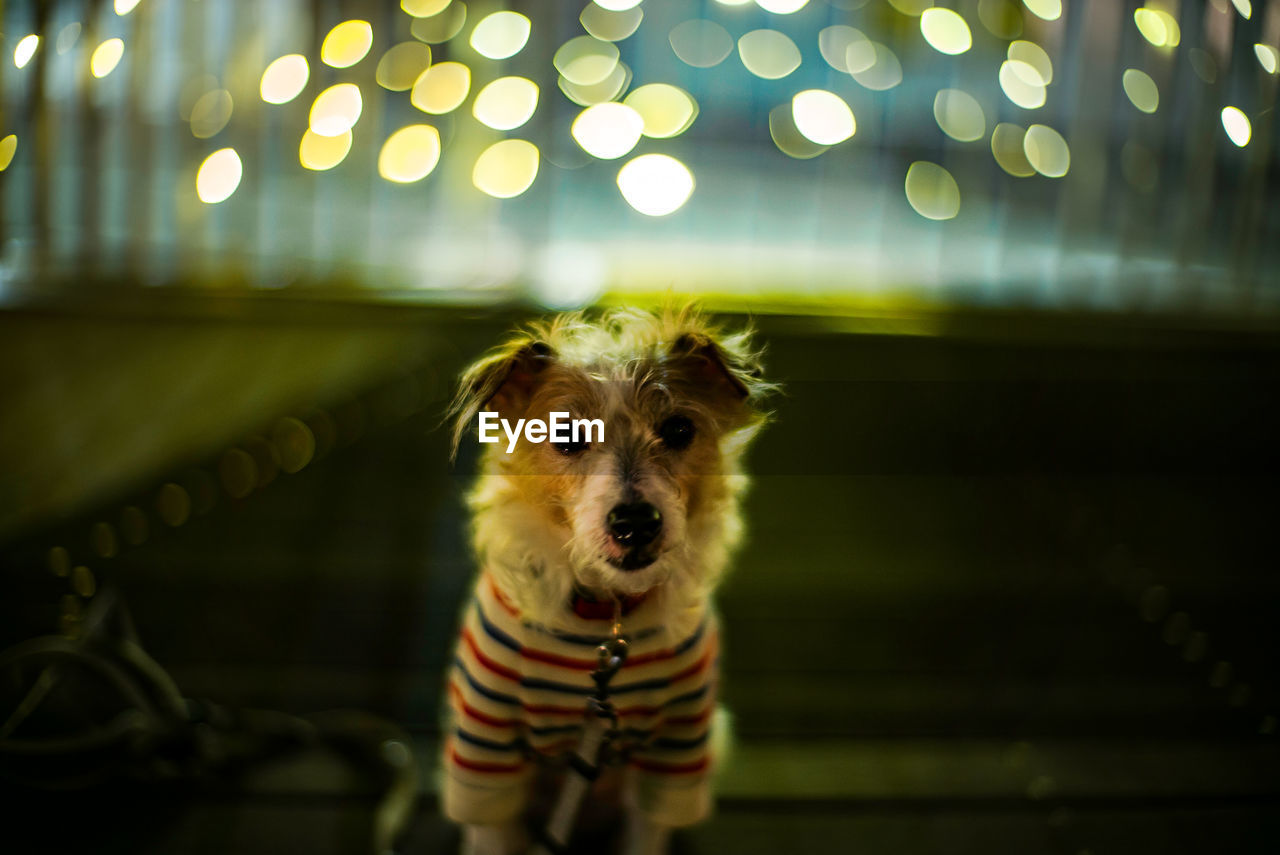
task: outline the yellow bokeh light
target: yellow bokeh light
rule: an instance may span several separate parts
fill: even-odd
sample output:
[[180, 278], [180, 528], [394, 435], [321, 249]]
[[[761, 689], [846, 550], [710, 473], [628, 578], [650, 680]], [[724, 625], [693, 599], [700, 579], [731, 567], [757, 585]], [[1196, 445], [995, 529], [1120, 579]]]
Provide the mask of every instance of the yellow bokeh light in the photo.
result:
[[415, 124], [397, 130], [386, 140], [379, 154], [378, 171], [383, 178], [396, 183], [410, 183], [418, 181], [430, 174], [439, 161], [441, 147], [438, 131], [430, 125]]
[[590, 35], [601, 40], [615, 42], [628, 38], [636, 31], [643, 18], [643, 11], [637, 6], [624, 11], [610, 11], [592, 1], [583, 9], [579, 19], [584, 29]]
[[419, 18], [429, 17], [439, 14], [449, 6], [450, 0], [401, 0], [401, 8], [412, 17]]
[[309, 127], [317, 134], [324, 136], [337, 136], [351, 129], [359, 119], [363, 105], [360, 89], [356, 84], [343, 83], [331, 86], [320, 93], [314, 101], [309, 116]]
[[540, 160], [539, 151], [533, 143], [518, 139], [507, 139], [493, 144], [480, 154], [473, 168], [472, 181], [476, 188], [493, 197], [505, 199], [521, 195], [531, 186], [537, 176]]
[[1141, 34], [1148, 42], [1157, 47], [1176, 47], [1180, 42], [1180, 29], [1175, 18], [1162, 8], [1144, 7], [1135, 10], [1134, 15], [1135, 22]]
[[1157, 85], [1151, 77], [1143, 71], [1131, 68], [1125, 70], [1122, 76], [1122, 86], [1128, 98], [1135, 107], [1145, 113], [1155, 113], [1159, 103], [1159, 91]]
[[1252, 12], [1252, 6], [1250, 0], [1232, 0], [1233, 5], [1242, 17], [1250, 20]]
[[1276, 74], [1280, 64], [1280, 52], [1273, 46], [1257, 43], [1254, 47], [1255, 54], [1259, 63], [1268, 74]]
[[925, 10], [934, 5], [930, 0], [888, 0], [889, 5], [904, 15], [915, 17], [921, 16]]
[[268, 65], [263, 73], [260, 84], [260, 94], [263, 101], [274, 104], [284, 104], [298, 96], [305, 87], [309, 77], [309, 67], [305, 57], [298, 54], [290, 54], [278, 58]]
[[586, 152], [599, 159], [615, 159], [628, 153], [635, 147], [643, 132], [645, 124], [644, 119], [638, 111], [625, 104], [614, 102], [606, 102], [589, 107], [582, 111], [571, 125], [571, 135]]
[[1251, 139], [1251, 123], [1246, 114], [1238, 108], [1233, 106], [1227, 106], [1221, 112], [1221, 120], [1225, 131], [1232, 142], [1239, 147], [1245, 147]]
[[[1027, 82], [1037, 85], [1047, 86], [1053, 81], [1053, 68], [1051, 59], [1043, 48], [1033, 42], [1022, 40], [1016, 40], [1010, 43], [1007, 52], [1007, 59], [1018, 62], [1023, 64], [1014, 67], [1015, 72], [1028, 77]], [[1037, 73], [1033, 76], [1028, 75], [1023, 65], [1028, 66]]]
[[124, 16], [129, 14], [139, 4], [140, 0], [114, 0], [113, 6], [115, 13], [119, 16]]
[[411, 26], [411, 33], [413, 37], [427, 43], [436, 44], [447, 42], [457, 35], [464, 25], [467, 17], [467, 6], [460, 0], [453, 0], [445, 9], [433, 15], [415, 18]]
[[923, 37], [936, 50], [947, 55], [956, 55], [968, 51], [972, 45], [972, 34], [964, 18], [952, 10], [940, 7], [934, 7], [924, 11], [920, 20], [920, 27]]
[[28, 64], [38, 48], [40, 40], [39, 36], [35, 34], [29, 34], [21, 39], [15, 47], [13, 56], [15, 65], [18, 69], [22, 69]]
[[935, 119], [943, 132], [953, 139], [963, 142], [971, 142], [982, 138], [985, 133], [985, 115], [978, 101], [968, 93], [957, 89], [943, 89], [936, 94], [933, 108]]
[[1062, 15], [1062, 7], [1061, 0], [1023, 0], [1024, 4], [1028, 10], [1038, 17], [1042, 19], [1050, 21], [1056, 20]]
[[852, 137], [856, 129], [855, 118], [847, 103], [834, 93], [825, 90], [813, 89], [797, 93], [792, 100], [792, 115], [796, 128], [804, 137], [817, 144], [825, 146], [834, 146]]
[[379, 61], [375, 74], [375, 79], [379, 85], [391, 91], [403, 91], [411, 89], [415, 82], [431, 64], [432, 54], [429, 46], [418, 41], [406, 41], [398, 44], [386, 51]]
[[227, 90], [217, 89], [203, 94], [195, 103], [192, 109], [190, 121], [191, 131], [195, 137], [203, 139], [213, 137], [222, 130], [230, 120], [233, 110], [233, 98]]
[[1024, 153], [1028, 162], [1035, 171], [1047, 177], [1058, 178], [1066, 175], [1070, 166], [1070, 153], [1068, 143], [1057, 131], [1044, 125], [1033, 124], [1026, 131], [1023, 141]]
[[992, 153], [999, 166], [1007, 173], [1016, 177], [1028, 177], [1036, 173], [1026, 157], [1024, 147], [1025, 131], [1019, 126], [1009, 123], [1000, 123], [994, 128], [991, 139]]
[[664, 216], [672, 213], [684, 205], [692, 194], [695, 185], [694, 176], [686, 166], [675, 158], [661, 154], [646, 154], [633, 159], [621, 168], [617, 177], [617, 183], [624, 198], [636, 211], [649, 216]]
[[624, 12], [640, 5], [641, 0], [593, 0], [596, 4], [609, 11], [616, 12]]
[[978, 0], [978, 15], [982, 24], [992, 35], [1005, 40], [1015, 39], [1023, 33], [1023, 18], [1021, 8], [1012, 0]]
[[1002, 63], [999, 73], [1000, 86], [1008, 99], [1016, 105], [1025, 109], [1035, 109], [1043, 106], [1046, 100], [1045, 86], [1036, 82], [1040, 80], [1038, 71], [1027, 63], [1017, 60], [1007, 60]]
[[639, 87], [628, 94], [623, 103], [636, 111], [643, 118], [643, 135], [652, 138], [667, 138], [678, 136], [691, 126], [698, 113], [698, 105], [691, 95], [678, 87], [660, 82]]
[[239, 186], [243, 172], [241, 160], [233, 148], [224, 148], [210, 154], [202, 163], [197, 173], [196, 182], [197, 195], [201, 201], [207, 204], [217, 204], [229, 198]]
[[479, 91], [473, 105], [473, 114], [480, 122], [496, 130], [512, 130], [525, 124], [536, 110], [539, 92], [537, 84], [527, 78], [511, 76], [494, 80]]
[[353, 136], [350, 130], [336, 136], [322, 136], [309, 129], [304, 132], [299, 148], [299, 161], [305, 168], [316, 171], [323, 171], [335, 167], [345, 159], [351, 148]]
[[[903, 76], [901, 64], [895, 53], [885, 45], [878, 42], [858, 42], [851, 45], [846, 55], [846, 61], [855, 80], [865, 88], [875, 91], [882, 91], [893, 88], [902, 82]], [[870, 58], [870, 64], [864, 64], [868, 54]]]
[[618, 49], [613, 43], [600, 40], [588, 35], [583, 35], [570, 40], [561, 46], [556, 52], [553, 58], [553, 65], [566, 79], [575, 84], [585, 86], [601, 83], [612, 73], [618, 64], [620, 55]]
[[485, 57], [495, 60], [505, 59], [515, 55], [524, 47], [530, 37], [531, 21], [525, 15], [511, 11], [499, 11], [488, 15], [476, 24], [470, 38], [471, 47]]
[[738, 40], [738, 50], [742, 63], [753, 75], [765, 79], [780, 79], [792, 73], [801, 64], [801, 54], [794, 42], [784, 34], [778, 31], [769, 29], [758, 29], [747, 33]]
[[958, 214], [960, 203], [960, 195], [958, 187], [952, 175], [943, 167], [927, 161], [916, 161], [909, 166], [905, 180], [905, 194], [910, 205], [919, 215], [932, 220], [945, 220], [953, 218]]
[[15, 134], [9, 134], [0, 140], [0, 173], [8, 168], [15, 156], [18, 140]]
[[444, 62], [432, 66], [419, 76], [412, 89], [410, 101], [415, 107], [424, 112], [437, 115], [448, 113], [460, 106], [469, 94], [471, 77], [469, 68], [458, 62]]
[[98, 45], [91, 56], [90, 67], [92, 75], [97, 78], [103, 78], [112, 72], [117, 66], [123, 56], [124, 44], [120, 38], [111, 38]]
[[[844, 25], [835, 25], [824, 28], [819, 34], [819, 50], [825, 61], [835, 70], [847, 73], [851, 71], [847, 63], [847, 54], [850, 46], [856, 43], [870, 43], [865, 34], [855, 28]], [[872, 51], [867, 66], [874, 62], [874, 51]]]
[[792, 108], [790, 104], [776, 106], [769, 114], [769, 124], [770, 136], [779, 150], [788, 156], [797, 159], [810, 159], [820, 155], [828, 150], [830, 146], [820, 145], [805, 137], [796, 126]]
[[367, 55], [372, 45], [372, 28], [368, 21], [361, 20], [350, 20], [340, 23], [331, 29], [322, 42], [321, 51], [321, 58], [324, 63], [336, 68], [345, 68], [355, 65]]
[[557, 84], [568, 99], [581, 106], [588, 106], [613, 100], [626, 90], [632, 79], [631, 69], [624, 62], [620, 62], [605, 80], [593, 85], [581, 86], [568, 81], [563, 75], [557, 75]]
[[791, 14], [798, 11], [808, 4], [808, 0], [756, 0], [757, 5], [761, 8], [769, 12], [777, 14]]
[[693, 19], [679, 24], [670, 31], [668, 39], [673, 51], [682, 62], [693, 67], [708, 68], [719, 64], [733, 51], [734, 45], [733, 39], [727, 30], [719, 24], [709, 20]]

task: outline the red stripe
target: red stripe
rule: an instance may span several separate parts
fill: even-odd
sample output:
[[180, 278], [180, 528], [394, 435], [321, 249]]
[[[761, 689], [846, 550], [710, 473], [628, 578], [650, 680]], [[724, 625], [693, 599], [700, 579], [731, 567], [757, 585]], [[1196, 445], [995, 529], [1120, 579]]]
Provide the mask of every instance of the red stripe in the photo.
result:
[[511, 604], [510, 604], [491, 577], [486, 577], [489, 586], [494, 598], [504, 610], [514, 617], [520, 617], [520, 612]]
[[467, 760], [461, 757], [455, 748], [450, 751], [450, 761], [461, 767], [473, 771], [485, 773], [510, 773], [522, 771], [524, 767], [523, 763], [510, 764], [488, 763]]
[[711, 707], [696, 715], [671, 718], [663, 720], [665, 725], [673, 725], [696, 724], [705, 722], [713, 713], [714, 707]]
[[469, 629], [464, 628], [461, 635], [462, 639], [482, 666], [488, 670], [518, 684], [521, 676], [519, 672], [515, 670], [502, 665], [489, 657], [481, 651], [477, 643], [471, 634]]
[[634, 758], [630, 761], [630, 765], [643, 771], [676, 775], [697, 773], [705, 770], [709, 764], [709, 758], [705, 757], [692, 763], [680, 764], [670, 764], [643, 760]]
[[450, 683], [449, 688], [459, 709], [468, 717], [494, 727], [513, 727], [520, 724], [519, 719], [501, 719], [487, 714], [467, 704], [459, 688], [454, 683]]

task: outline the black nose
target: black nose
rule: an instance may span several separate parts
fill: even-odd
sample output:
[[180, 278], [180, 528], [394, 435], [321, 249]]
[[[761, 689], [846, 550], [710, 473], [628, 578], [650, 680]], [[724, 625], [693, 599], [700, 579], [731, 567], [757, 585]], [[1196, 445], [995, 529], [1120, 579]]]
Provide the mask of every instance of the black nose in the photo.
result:
[[652, 542], [660, 533], [662, 525], [661, 514], [655, 506], [646, 502], [616, 505], [608, 514], [607, 524], [612, 537], [620, 545], [626, 548], [635, 548], [642, 547]]

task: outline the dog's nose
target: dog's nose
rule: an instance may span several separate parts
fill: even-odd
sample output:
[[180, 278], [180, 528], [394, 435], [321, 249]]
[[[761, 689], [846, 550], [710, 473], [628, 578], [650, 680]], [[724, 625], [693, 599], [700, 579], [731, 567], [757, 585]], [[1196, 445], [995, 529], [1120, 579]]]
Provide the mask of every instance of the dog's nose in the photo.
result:
[[620, 545], [626, 548], [635, 548], [644, 546], [652, 542], [660, 533], [662, 525], [661, 514], [655, 506], [646, 502], [616, 505], [608, 514], [607, 525], [613, 539]]

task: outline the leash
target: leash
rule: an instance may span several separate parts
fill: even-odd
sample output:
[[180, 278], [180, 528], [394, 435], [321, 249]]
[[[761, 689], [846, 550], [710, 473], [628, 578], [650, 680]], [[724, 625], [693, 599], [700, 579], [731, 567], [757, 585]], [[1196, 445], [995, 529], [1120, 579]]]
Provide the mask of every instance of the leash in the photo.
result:
[[597, 667], [590, 675], [596, 686], [595, 692], [588, 700], [581, 742], [569, 757], [566, 777], [537, 845], [532, 850], [533, 855], [565, 855], [575, 821], [588, 792], [600, 773], [600, 757], [617, 735], [618, 721], [616, 710], [608, 697], [608, 684], [622, 666], [627, 656], [627, 641], [621, 634], [622, 602], [615, 599], [612, 636], [597, 647]]

